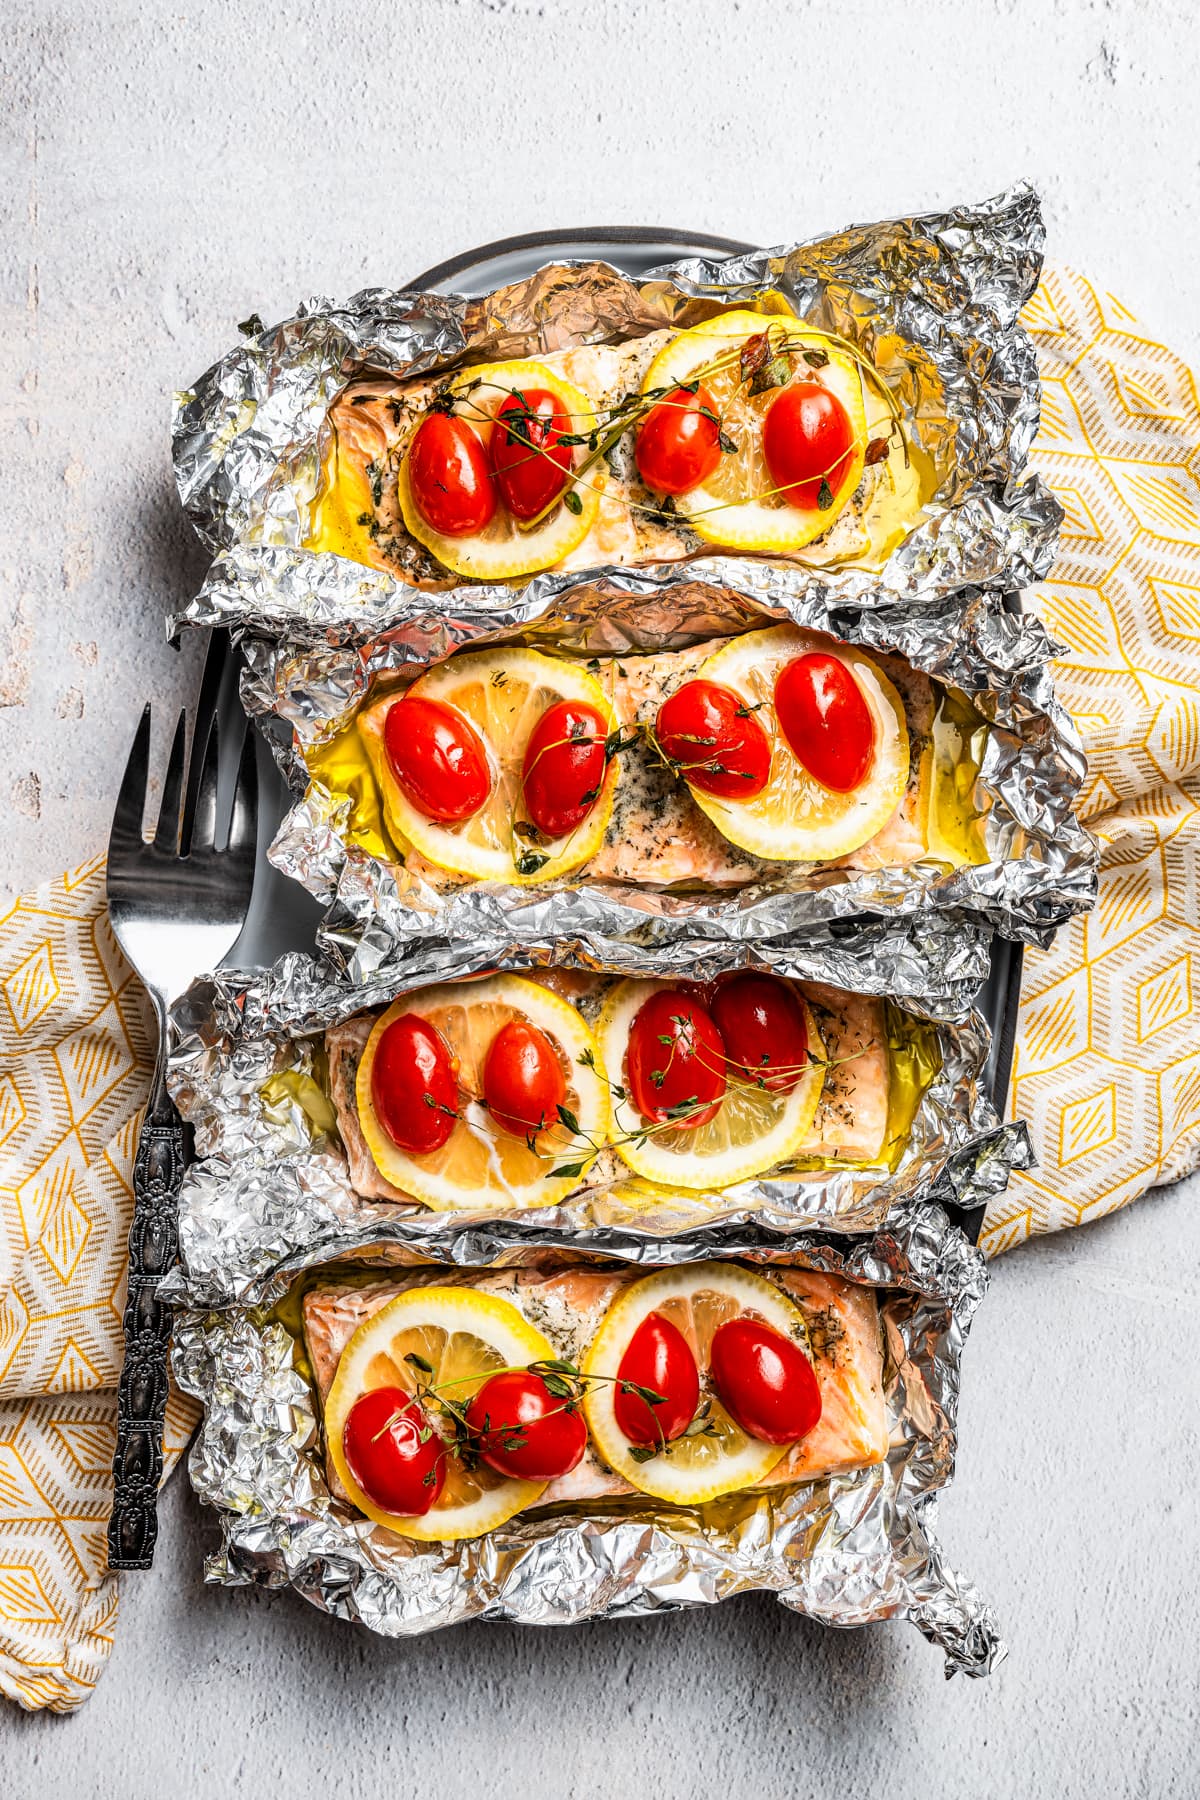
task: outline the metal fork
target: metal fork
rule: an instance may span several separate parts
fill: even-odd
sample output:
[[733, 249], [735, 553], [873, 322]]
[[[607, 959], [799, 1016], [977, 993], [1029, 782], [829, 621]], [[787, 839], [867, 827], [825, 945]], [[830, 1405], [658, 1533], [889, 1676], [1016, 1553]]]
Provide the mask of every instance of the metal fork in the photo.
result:
[[134, 1217], [129, 1240], [129, 1286], [124, 1318], [125, 1356], [118, 1392], [118, 1435], [114, 1466], [115, 1495], [108, 1536], [110, 1569], [150, 1568], [157, 1534], [157, 1493], [161, 1477], [170, 1315], [157, 1296], [158, 1284], [175, 1262], [178, 1246], [177, 1196], [186, 1164], [183, 1124], [166, 1089], [167, 1008], [195, 975], [218, 967], [242, 930], [253, 887], [257, 825], [257, 776], [253, 733], [248, 728], [242, 744], [226, 848], [216, 848], [219, 753], [217, 709], [224, 645], [210, 645], [193, 740], [192, 779], [185, 781], [187, 753], [186, 711], [180, 713], [168, 762], [154, 838], [143, 838], [151, 728], [151, 706], [145, 706], [119, 792], [108, 849], [107, 882], [109, 914], [116, 938], [150, 994], [158, 1026], [158, 1055], [134, 1164]]

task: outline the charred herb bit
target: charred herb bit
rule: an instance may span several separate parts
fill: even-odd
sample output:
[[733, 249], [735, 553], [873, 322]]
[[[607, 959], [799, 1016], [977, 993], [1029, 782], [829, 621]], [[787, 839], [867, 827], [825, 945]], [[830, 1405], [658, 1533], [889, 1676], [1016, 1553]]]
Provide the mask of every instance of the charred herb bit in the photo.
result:
[[806, 1314], [809, 1343], [814, 1358], [836, 1362], [838, 1348], [847, 1336], [845, 1327], [833, 1307]]
[[357, 516], [356, 523], [361, 527], [369, 527], [373, 521], [373, 515], [368, 512], [364, 512]]
[[667, 525], [674, 525], [677, 521], [677, 514], [674, 496], [667, 495], [662, 498], [654, 508], [648, 511], [647, 516], [655, 522]]
[[457, 397], [452, 391], [448, 383], [436, 392], [428, 404], [427, 413], [439, 413], [450, 415], [454, 414]]
[[516, 862], [515, 866], [518, 873], [522, 875], [534, 875], [551, 860], [547, 855], [531, 850], [523, 852]]
[[499, 669], [494, 671], [490, 679], [493, 687], [499, 688], [505, 686], [507, 679], [507, 673], [503, 670]]
[[828, 365], [830, 359], [827, 352], [816, 348], [807, 348], [802, 353], [803, 359], [808, 366], [815, 369]]
[[582, 512], [582, 501], [577, 491], [572, 487], [562, 495], [563, 504], [572, 515], [579, 516]]
[[237, 328], [240, 334], [248, 338], [256, 337], [264, 331], [264, 326], [261, 317], [255, 312], [246, 319], [238, 324]]
[[890, 452], [890, 439], [886, 437], [878, 437], [869, 441], [866, 448], [864, 460], [866, 466], [871, 466], [886, 460]]
[[791, 374], [791, 362], [786, 352], [772, 348], [769, 330], [754, 335], [743, 345], [740, 357], [741, 378], [748, 383], [749, 394], [756, 395], [787, 384]]
[[399, 428], [404, 414], [403, 403], [397, 398], [393, 397], [386, 403], [391, 414], [393, 425]]
[[430, 1375], [434, 1374], [434, 1367], [427, 1359], [415, 1352], [405, 1354], [405, 1361], [423, 1373]]
[[817, 503], [818, 509], [822, 511], [828, 510], [833, 505], [833, 492], [827, 479], [823, 479], [818, 492]]
[[739, 447], [737, 441], [726, 430], [720, 429], [718, 437], [718, 444], [722, 453], [728, 455], [736, 454]]

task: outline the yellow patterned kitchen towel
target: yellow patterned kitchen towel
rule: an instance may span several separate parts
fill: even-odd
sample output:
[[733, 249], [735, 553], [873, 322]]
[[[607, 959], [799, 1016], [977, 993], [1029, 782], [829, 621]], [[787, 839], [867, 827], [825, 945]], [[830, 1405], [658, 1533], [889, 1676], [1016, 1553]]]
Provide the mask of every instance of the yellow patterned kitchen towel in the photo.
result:
[[988, 1211], [983, 1243], [994, 1254], [1028, 1237], [1097, 1218], [1200, 1165], [1200, 566], [1200, 406], [1195, 379], [1185, 361], [1141, 330], [1134, 316], [1113, 297], [1067, 269], [1048, 270], [1024, 317], [1037, 345], [1043, 385], [1041, 423], [1032, 459], [1066, 508], [1059, 553], [1050, 579], [1028, 598], [1057, 638], [1072, 647], [1056, 666], [1057, 691], [1081, 730], [1090, 763], [1081, 810], [1102, 849], [1098, 907], [1060, 932], [1051, 950], [1026, 955], [1009, 1112], [1029, 1122], [1039, 1167], [1015, 1178]]
[[[146, 1000], [112, 936], [105, 910], [104, 862], [101, 857], [16, 903], [0, 921], [0, 1691], [27, 1708], [68, 1712], [87, 1698], [109, 1655], [117, 1609], [117, 1578], [107, 1573], [106, 1560], [128, 1233], [132, 1209], [132, 1165], [153, 1055], [152, 1022]], [[166, 1463], [169, 1470], [186, 1444], [195, 1416], [193, 1403], [173, 1395], [168, 1409]]]

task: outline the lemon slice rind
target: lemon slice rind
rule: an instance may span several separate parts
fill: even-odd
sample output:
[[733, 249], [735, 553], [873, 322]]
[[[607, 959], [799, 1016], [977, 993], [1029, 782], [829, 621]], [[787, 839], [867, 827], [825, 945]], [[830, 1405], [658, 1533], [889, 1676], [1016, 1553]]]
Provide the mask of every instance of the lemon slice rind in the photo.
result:
[[[483, 533], [470, 537], [449, 537], [438, 532], [425, 521], [416, 505], [409, 480], [407, 446], [398, 477], [398, 498], [407, 531], [453, 573], [480, 580], [507, 580], [554, 566], [581, 544], [595, 521], [606, 479], [606, 467], [601, 460], [573, 487], [581, 508], [576, 514], [561, 502], [538, 524], [525, 529], [506, 512], [498, 498], [495, 517]], [[570, 416], [572, 433], [586, 433], [595, 426], [594, 408], [586, 393], [544, 364], [532, 359], [469, 367], [453, 379], [449, 390], [456, 395], [456, 411], [478, 431], [486, 446], [490, 418], [514, 389], [546, 388], [557, 396]]]
[[[862, 373], [855, 361], [824, 334], [792, 318], [741, 309], [717, 316], [679, 334], [654, 358], [643, 379], [643, 392], [694, 380], [699, 376], [710, 388], [727, 427], [736, 440], [745, 432], [758, 438], [739, 459], [739, 479], [748, 493], [766, 495], [773, 484], [761, 452], [761, 417], [777, 389], [768, 393], [757, 410], [741, 394], [733, 404], [747, 413], [742, 419], [727, 404], [737, 385], [737, 367], [706, 377], [703, 371], [727, 346], [730, 350], [771, 326], [784, 326], [790, 344], [820, 352], [828, 360], [819, 367], [804, 370], [805, 376], [829, 388], [847, 409], [857, 447], [842, 477], [831, 491], [831, 504], [822, 511], [788, 505], [778, 497], [731, 500], [717, 480], [675, 498], [675, 511], [706, 541], [724, 547], [763, 553], [797, 551], [825, 533], [857, 490], [863, 475], [868, 429]], [[721, 464], [716, 473], [728, 479], [731, 465]]]
[[[431, 820], [412, 806], [395, 779], [384, 748], [383, 719], [393, 699], [378, 703], [359, 716], [360, 733], [380, 791], [389, 830], [397, 841], [417, 851], [428, 863], [451, 873], [518, 886], [542, 885], [574, 870], [596, 853], [603, 841], [611, 815], [621, 758], [609, 759], [597, 801], [579, 828], [564, 839], [535, 844], [512, 831], [523, 819], [521, 772], [527, 740], [541, 714], [559, 700], [568, 699], [594, 704], [612, 732], [618, 724], [610, 699], [591, 673], [578, 665], [517, 647], [454, 655], [421, 675], [408, 692], [447, 703], [464, 712], [484, 740], [492, 771], [492, 790], [481, 812], [453, 827]], [[529, 852], [546, 859], [535, 868], [517, 866]]]
[[[760, 709], [758, 715], [773, 736], [771, 775], [766, 788], [751, 801], [726, 800], [691, 787], [695, 802], [729, 841], [765, 860], [823, 863], [854, 853], [884, 828], [903, 799], [909, 780], [910, 745], [904, 704], [896, 689], [870, 657], [852, 647], [794, 626], [776, 626], [738, 636], [697, 669], [697, 677], [728, 685]], [[870, 709], [876, 726], [875, 760], [864, 784], [849, 794], [842, 796], [822, 787], [796, 759], [778, 727], [773, 708], [774, 680], [784, 664], [813, 649], [835, 656], [851, 670]]]
[[[579, 1185], [611, 1129], [611, 1108], [601, 1049], [579, 1011], [543, 985], [516, 975], [497, 975], [481, 981], [442, 984], [402, 996], [375, 1022], [356, 1071], [356, 1103], [359, 1125], [372, 1158], [388, 1182], [435, 1212], [529, 1210], [556, 1204]], [[409, 1155], [392, 1142], [376, 1118], [371, 1097], [371, 1077], [377, 1045], [390, 1023], [411, 1011], [433, 1022], [460, 1061], [460, 1078], [472, 1094], [480, 1091], [483, 1060], [492, 1037], [510, 1017], [526, 1020], [545, 1032], [559, 1048], [568, 1082], [568, 1105], [581, 1128], [578, 1137], [561, 1125], [540, 1135], [538, 1156], [519, 1139], [502, 1131], [478, 1100], [465, 1102], [464, 1115], [441, 1150], [428, 1155]], [[550, 1172], [558, 1165], [583, 1165], [580, 1173], [551, 1179]]]
[[[411, 1539], [430, 1543], [479, 1537], [535, 1503], [547, 1484], [506, 1478], [484, 1468], [478, 1474], [479, 1497], [473, 1503], [437, 1504], [424, 1516], [391, 1515], [371, 1501], [354, 1480], [346, 1461], [342, 1440], [346, 1419], [355, 1400], [375, 1387], [394, 1384], [415, 1391], [417, 1372], [400, 1357], [387, 1379], [369, 1379], [372, 1363], [378, 1374], [401, 1332], [423, 1330], [476, 1338], [494, 1357], [491, 1368], [482, 1356], [481, 1381], [496, 1368], [554, 1357], [553, 1346], [511, 1303], [467, 1287], [427, 1287], [405, 1291], [358, 1327], [344, 1350], [323, 1407], [327, 1447], [335, 1469], [354, 1505], [374, 1522]], [[436, 1339], [426, 1342], [427, 1359], [435, 1364], [431, 1383], [438, 1380]], [[475, 1390], [466, 1382], [452, 1390], [455, 1399], [469, 1398]]]
[[[673, 1504], [694, 1505], [762, 1483], [787, 1453], [788, 1445], [769, 1444], [746, 1436], [713, 1396], [710, 1416], [720, 1436], [676, 1439], [668, 1451], [639, 1463], [615, 1423], [615, 1380], [624, 1351], [639, 1325], [651, 1312], [660, 1311], [682, 1328], [687, 1321], [671, 1314], [682, 1304], [691, 1308], [694, 1341], [700, 1321], [696, 1299], [710, 1293], [718, 1304], [705, 1312], [730, 1317], [749, 1312], [808, 1347], [804, 1318], [798, 1307], [773, 1284], [735, 1264], [711, 1263], [662, 1270], [624, 1289], [606, 1312], [581, 1364], [583, 1374], [610, 1378], [588, 1384], [583, 1406], [593, 1443], [611, 1468], [639, 1491]], [[692, 1347], [702, 1371], [707, 1365], [707, 1342], [693, 1341]]]
[[[824, 1086], [824, 1070], [819, 1061], [807, 1069], [790, 1093], [780, 1094], [731, 1080], [720, 1111], [711, 1122], [691, 1130], [668, 1126], [642, 1139], [646, 1124], [630, 1099], [625, 1060], [630, 1030], [638, 1010], [653, 993], [673, 986], [672, 982], [631, 979], [618, 984], [607, 997], [596, 1030], [603, 1063], [619, 1087], [613, 1110], [613, 1142], [618, 1155], [634, 1173], [662, 1187], [701, 1191], [725, 1188], [787, 1163], [808, 1136]], [[810, 1048], [819, 1059], [824, 1049], [815, 1019], [803, 996], [798, 996], [804, 1012]]]

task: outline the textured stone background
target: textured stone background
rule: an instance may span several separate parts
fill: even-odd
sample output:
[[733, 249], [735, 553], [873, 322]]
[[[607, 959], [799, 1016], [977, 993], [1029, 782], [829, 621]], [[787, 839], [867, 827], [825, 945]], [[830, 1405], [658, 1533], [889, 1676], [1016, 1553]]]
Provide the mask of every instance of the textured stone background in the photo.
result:
[[[0, 884], [11, 893], [91, 853], [104, 838], [118, 774], [143, 698], [153, 696], [165, 717], [193, 690], [200, 646], [165, 647], [160, 616], [195, 585], [202, 564], [173, 501], [167, 445], [168, 398], [228, 345], [239, 317], [283, 315], [302, 294], [394, 282], [466, 246], [513, 232], [580, 223], [659, 223], [769, 242], [899, 210], [979, 198], [1026, 174], [1044, 192], [1052, 251], [1103, 281], [1184, 352], [1200, 353], [1195, 247], [1200, 238], [1200, 27], [1192, 0], [822, 0], [665, 1], [365, 0], [312, 7], [232, 0], [222, 5], [34, 0], [5, 23], [0, 137]], [[990, 1683], [943, 1685], [938, 1658], [906, 1627], [830, 1635], [754, 1599], [707, 1613], [543, 1635], [481, 1626], [393, 1648], [324, 1620], [295, 1599], [206, 1592], [198, 1579], [204, 1525], [180, 1481], [169, 1496], [157, 1569], [129, 1580], [113, 1667], [84, 1713], [67, 1722], [0, 1711], [0, 1789], [8, 1797], [302, 1794], [519, 1797], [736, 1795], [1055, 1796], [1194, 1794], [1199, 1787], [1194, 1607], [1200, 1458], [1193, 1406], [1200, 1289], [1185, 1252], [1195, 1181], [1105, 1223], [1003, 1260], [968, 1358], [959, 1484], [942, 1506], [947, 1545], [1000, 1607], [1014, 1654]]]

